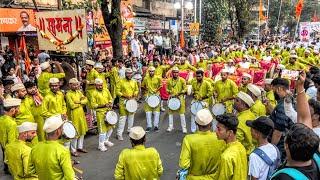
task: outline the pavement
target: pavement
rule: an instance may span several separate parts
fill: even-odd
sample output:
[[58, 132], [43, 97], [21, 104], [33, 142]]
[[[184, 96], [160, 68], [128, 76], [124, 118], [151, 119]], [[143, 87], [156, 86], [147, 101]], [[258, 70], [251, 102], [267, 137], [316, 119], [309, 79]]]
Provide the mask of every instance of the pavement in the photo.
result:
[[[125, 148], [131, 148], [131, 146], [128, 135], [124, 133], [124, 141], [119, 141], [115, 139], [116, 130], [115, 128], [111, 140], [115, 145], [111, 147], [105, 152], [101, 152], [97, 149], [98, 145], [98, 135], [87, 135], [85, 138], [85, 148], [90, 152], [86, 154], [81, 154], [81, 157], [73, 158], [80, 161], [80, 164], [76, 166], [82, 170], [83, 170], [83, 178], [86, 180], [107, 180], [114, 179], [113, 177], [115, 168], [120, 152]], [[180, 118], [178, 114], [174, 115], [174, 125], [175, 129], [171, 132], [166, 132], [168, 125], [168, 112], [161, 112], [160, 123], [159, 122], [160, 131], [156, 132], [150, 131], [146, 137], [146, 147], [154, 147], [158, 150], [164, 169], [161, 179], [166, 180], [170, 180], [175, 179], [177, 170], [179, 169], [179, 159], [182, 141], [185, 134], [182, 133], [180, 123]], [[143, 104], [140, 104], [139, 108], [135, 116], [134, 126], [140, 125], [146, 129], [146, 122], [145, 113], [143, 110]], [[187, 99], [187, 108], [186, 117], [188, 132], [190, 132], [190, 122], [191, 114], [188, 108], [190, 104], [190, 99]], [[12, 176], [4, 175], [3, 170], [3, 164], [0, 162], [0, 180], [11, 180]], [[0, 154], [0, 160], [2, 160], [2, 151]]]

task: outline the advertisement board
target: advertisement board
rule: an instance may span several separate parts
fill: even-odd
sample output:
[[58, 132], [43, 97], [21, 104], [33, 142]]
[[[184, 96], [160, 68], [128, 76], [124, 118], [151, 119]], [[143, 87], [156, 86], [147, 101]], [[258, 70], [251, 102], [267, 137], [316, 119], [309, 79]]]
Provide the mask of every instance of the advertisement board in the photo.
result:
[[4, 8], [0, 8], [0, 32], [18, 32], [29, 31], [34, 32], [36, 31], [35, 20], [35, 16], [33, 10], [27, 9], [20, 9]]

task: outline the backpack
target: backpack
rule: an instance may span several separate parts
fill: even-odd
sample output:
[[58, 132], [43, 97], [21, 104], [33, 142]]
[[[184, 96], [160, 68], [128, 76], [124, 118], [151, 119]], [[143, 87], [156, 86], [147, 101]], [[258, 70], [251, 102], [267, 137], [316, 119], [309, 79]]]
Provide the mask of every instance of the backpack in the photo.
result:
[[262, 149], [258, 148], [254, 149], [253, 153], [254, 153], [260, 157], [269, 167], [267, 178], [267, 180], [271, 179], [272, 175], [276, 170], [280, 164], [280, 157], [281, 159], [280, 153], [278, 149], [275, 145], [272, 144], [275, 148], [277, 152], [277, 156], [275, 160], [273, 162], [270, 158]]
[[[298, 170], [294, 168], [291, 168], [287, 167], [289, 168], [284, 168], [274, 173], [271, 178], [275, 177], [276, 176], [281, 173], [283, 173], [287, 175], [296, 180], [308, 180], [310, 179], [303, 174], [303, 173]], [[319, 153], [315, 153], [313, 156], [313, 160], [314, 160], [318, 169], [319, 172], [320, 170], [320, 157]]]

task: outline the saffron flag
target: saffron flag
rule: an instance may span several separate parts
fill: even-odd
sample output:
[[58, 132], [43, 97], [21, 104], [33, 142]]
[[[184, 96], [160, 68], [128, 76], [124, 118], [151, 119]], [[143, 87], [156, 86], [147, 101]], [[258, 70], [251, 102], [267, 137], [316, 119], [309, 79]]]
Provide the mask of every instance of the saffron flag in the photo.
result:
[[180, 47], [182, 50], [185, 46], [184, 33], [182, 30], [180, 33]]
[[259, 19], [261, 20], [265, 20], [268, 18], [264, 16], [263, 11], [263, 4], [262, 0], [260, 0], [259, 11]]
[[25, 33], [23, 33], [20, 39], [20, 42], [19, 47], [22, 52], [23, 52], [25, 56], [24, 55], [25, 67], [26, 73], [29, 74], [31, 66], [31, 61], [28, 55], [28, 52], [25, 39]]
[[303, 7], [304, 0], [299, 0], [296, 6], [296, 18], [298, 19], [301, 15], [301, 14]]

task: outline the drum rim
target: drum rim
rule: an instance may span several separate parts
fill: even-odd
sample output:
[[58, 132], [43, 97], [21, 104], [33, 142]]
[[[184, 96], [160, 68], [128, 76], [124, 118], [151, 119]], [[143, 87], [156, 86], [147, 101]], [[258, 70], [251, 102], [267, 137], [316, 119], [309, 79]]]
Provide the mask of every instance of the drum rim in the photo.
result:
[[[146, 100], [146, 101], [149, 106], [153, 108], [157, 107], [160, 103], [161, 99], [160, 96], [153, 94], [154, 95], [149, 95]], [[153, 96], [153, 97], [157, 97], [158, 101], [157, 105], [153, 106], [151, 106], [149, 102], [149, 98]]]
[[[179, 109], [181, 106], [181, 102], [179, 98], [173, 97], [175, 98], [170, 98], [168, 101], [168, 105], [169, 109], [174, 111]], [[179, 105], [177, 109], [174, 109], [170, 108], [170, 104], [172, 104], [169, 102], [174, 100], [177, 100], [175, 101], [179, 103]]]
[[[65, 121], [62, 126], [63, 130], [63, 133], [66, 137], [71, 139], [77, 136], [77, 131], [75, 127], [72, 122], [68, 121]], [[74, 137], [68, 137], [66, 132], [65, 134], [65, 126], [67, 123], [69, 127], [73, 127], [74, 131]]]
[[[137, 111], [138, 107], [138, 102], [134, 99], [128, 99], [130, 100], [126, 100], [125, 103], [125, 107], [127, 111], [132, 113]], [[127, 103], [130, 102], [135, 102], [136, 107], [134, 111], [129, 111], [127, 107]]]
[[216, 107], [218, 105], [222, 105], [224, 108], [224, 113], [222, 113], [223, 115], [226, 111], [225, 107], [226, 109], [226, 106], [222, 103], [217, 103], [212, 106], [212, 110], [212, 111], [214, 115], [217, 116], [215, 112], [217, 111], [213, 111], [215, 108], [213, 107]]
[[192, 106], [193, 107], [192, 105], [196, 103], [202, 104], [201, 105], [203, 110], [205, 107], [205, 105], [203, 103], [205, 102], [201, 101], [194, 101], [192, 102], [191, 103], [190, 110], [193, 115], [196, 115], [197, 112], [201, 110], [201, 109], [194, 113], [193, 111], [192, 113], [192, 108], [193, 110]]
[[[105, 121], [111, 125], [115, 125], [118, 121], [118, 116], [116, 112], [112, 110], [110, 111], [108, 111], [105, 116]], [[110, 123], [107, 118], [107, 115], [111, 113], [115, 115], [116, 116], [114, 116], [116, 120], [115, 119], [115, 123]]]

